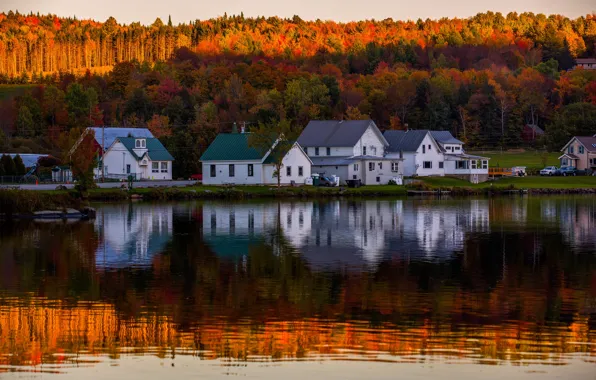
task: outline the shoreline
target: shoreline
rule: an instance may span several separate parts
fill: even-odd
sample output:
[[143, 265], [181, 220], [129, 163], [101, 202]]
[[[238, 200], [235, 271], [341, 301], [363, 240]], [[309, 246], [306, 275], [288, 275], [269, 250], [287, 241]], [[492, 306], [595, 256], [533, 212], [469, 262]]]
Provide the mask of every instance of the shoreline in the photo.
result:
[[221, 199], [229, 200], [276, 199], [307, 199], [379, 197], [407, 198], [412, 197], [432, 197], [436, 198], [447, 197], [495, 196], [522, 195], [538, 196], [551, 195], [583, 195], [596, 194], [596, 187], [568, 188], [545, 187], [541, 188], [527, 188], [512, 186], [495, 186], [494, 183], [469, 186], [447, 186], [426, 181], [421, 181], [414, 184], [403, 186], [390, 185], [368, 186], [357, 188], [336, 187], [332, 188], [304, 187], [236, 186], [223, 187], [205, 186], [134, 188], [129, 191], [118, 189], [93, 189], [82, 197], [75, 190], [50, 190], [44, 191], [0, 189], [0, 218], [8, 219], [19, 218], [30, 218], [38, 211], [62, 211], [68, 209], [83, 210], [92, 202], [137, 201], [166, 201], [211, 200]]

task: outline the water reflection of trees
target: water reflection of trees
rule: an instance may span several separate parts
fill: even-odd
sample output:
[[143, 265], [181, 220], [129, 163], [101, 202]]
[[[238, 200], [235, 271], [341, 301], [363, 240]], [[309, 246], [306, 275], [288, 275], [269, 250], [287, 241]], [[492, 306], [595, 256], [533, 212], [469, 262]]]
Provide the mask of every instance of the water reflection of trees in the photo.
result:
[[[204, 234], [203, 224], [210, 222], [198, 206], [172, 216], [172, 238], [146, 267], [108, 269], [95, 266], [94, 259], [99, 245], [96, 229], [90, 224], [62, 225], [2, 226], [0, 237], [1, 285], [7, 295], [0, 302], [0, 353], [16, 353], [11, 356], [0, 355], [0, 364], [21, 364], [70, 360], [56, 353], [85, 351], [118, 355], [121, 347], [137, 347], [139, 351], [165, 356], [171, 347], [199, 352], [206, 357], [232, 357], [246, 359], [255, 354], [276, 358], [379, 351], [395, 355], [424, 354], [446, 354], [478, 360], [543, 360], [555, 353], [583, 352], [595, 354], [596, 257], [572, 253], [567, 236], [555, 229], [507, 229], [497, 221], [490, 227], [467, 231], [461, 251], [440, 261], [409, 260], [399, 256], [385, 257], [374, 266], [363, 264], [359, 269], [340, 267], [324, 268], [313, 266], [280, 225], [289, 219], [282, 213], [247, 248], [246, 254], [231, 257], [218, 255]], [[531, 207], [527, 215], [535, 215]]]

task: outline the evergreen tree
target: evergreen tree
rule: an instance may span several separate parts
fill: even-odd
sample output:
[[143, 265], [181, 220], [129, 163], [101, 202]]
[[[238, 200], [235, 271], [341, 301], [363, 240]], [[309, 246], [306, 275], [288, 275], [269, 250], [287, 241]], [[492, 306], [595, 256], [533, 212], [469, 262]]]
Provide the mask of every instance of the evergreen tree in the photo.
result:
[[21, 157], [17, 154], [14, 158], [15, 172], [15, 174], [20, 176], [26, 174], [26, 168]]
[[16, 170], [15, 163], [11, 156], [9, 155], [4, 155], [0, 158], [1, 166], [3, 167], [4, 171], [4, 175], [11, 176], [12, 176], [16, 174]]

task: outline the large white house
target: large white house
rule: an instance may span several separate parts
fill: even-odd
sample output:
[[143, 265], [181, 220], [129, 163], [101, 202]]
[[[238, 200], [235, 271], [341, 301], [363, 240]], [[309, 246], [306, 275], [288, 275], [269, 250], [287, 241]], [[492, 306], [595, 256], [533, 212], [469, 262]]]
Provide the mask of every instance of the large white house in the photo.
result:
[[463, 142], [453, 137], [449, 131], [410, 130], [392, 130], [384, 132], [384, 136], [389, 143], [387, 158], [403, 158], [403, 172], [405, 176], [451, 176], [475, 182], [483, 182], [488, 180], [488, 162], [490, 158], [466, 154], [463, 147]]
[[[201, 157], [203, 180], [203, 184], [217, 185], [226, 184], [240, 184], [245, 185], [254, 184], [277, 184], [278, 180], [276, 171], [276, 167], [273, 157], [279, 157], [276, 149], [281, 149], [281, 144], [272, 143], [272, 147], [265, 153], [249, 144], [249, 133], [223, 133], [218, 135]], [[280, 184], [305, 184], [306, 179], [311, 177], [311, 161], [299, 144], [295, 142], [283, 156], [280, 177]]]
[[355, 120], [349, 121], [335, 120], [321, 121], [310, 121], [298, 139], [298, 142], [313, 162], [312, 172], [328, 176], [335, 175], [339, 177], [342, 184], [347, 180], [361, 180], [362, 184], [368, 185], [377, 184], [386, 184], [402, 173], [399, 157], [386, 157], [386, 150], [389, 144], [374, 122], [370, 120]]
[[106, 178], [125, 179], [132, 175], [135, 180], [172, 180], [172, 164], [174, 159], [158, 139], [154, 138], [136, 137], [117, 137], [104, 154], [103, 159], [103, 164], [104, 174]]

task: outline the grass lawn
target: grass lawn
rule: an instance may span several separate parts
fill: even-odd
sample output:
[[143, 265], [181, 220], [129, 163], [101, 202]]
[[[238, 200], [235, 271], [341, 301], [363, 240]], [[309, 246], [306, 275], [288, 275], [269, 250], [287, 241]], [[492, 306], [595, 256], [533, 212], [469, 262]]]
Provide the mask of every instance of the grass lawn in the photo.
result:
[[26, 90], [34, 87], [36, 85], [24, 84], [19, 84], [17, 85], [0, 85], [0, 100], [3, 100], [11, 97], [16, 96], [23, 94]]
[[577, 189], [596, 188], [596, 176], [555, 177], [527, 176], [529, 177], [522, 177], [504, 178], [478, 184], [473, 184], [463, 180], [446, 177], [429, 177], [421, 179], [424, 183], [432, 187], [439, 188], [459, 187], [476, 188], [486, 188], [491, 186], [504, 187], [508, 187], [512, 185], [518, 189]]
[[489, 165], [491, 167], [496, 167], [509, 168], [515, 166], [525, 166], [529, 169], [533, 168], [536, 169], [541, 169], [546, 166], [559, 166], [560, 164], [558, 158], [561, 154], [558, 152], [552, 152], [548, 153], [548, 157], [545, 166], [542, 162], [542, 152], [533, 151], [519, 152], [506, 152], [486, 151], [487, 152], [478, 151], [476, 152], [466, 152], [468, 153], [488, 157], [490, 158]]

